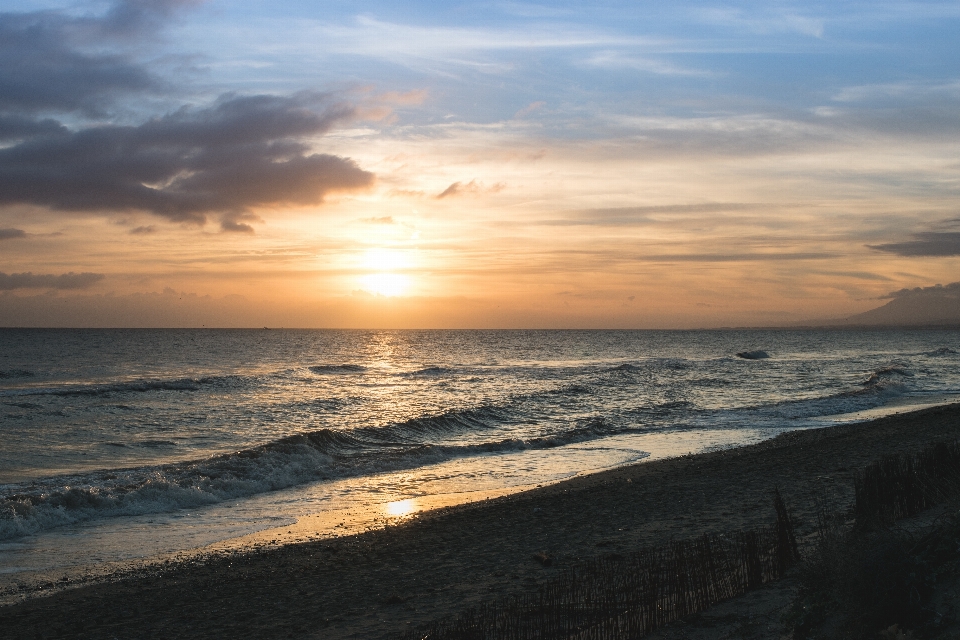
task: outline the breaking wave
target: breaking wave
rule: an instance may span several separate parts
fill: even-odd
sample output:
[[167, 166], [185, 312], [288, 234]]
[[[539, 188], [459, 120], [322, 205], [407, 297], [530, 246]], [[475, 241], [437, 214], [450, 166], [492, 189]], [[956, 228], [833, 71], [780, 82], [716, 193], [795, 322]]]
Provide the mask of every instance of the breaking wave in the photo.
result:
[[742, 410], [755, 414], [768, 414], [772, 418], [794, 420], [858, 412], [882, 406], [891, 400], [908, 392], [909, 388], [906, 380], [914, 375], [903, 367], [891, 366], [876, 370], [858, 387], [830, 395], [806, 399], [788, 400], [770, 405], [748, 407]]
[[874, 371], [863, 384], [866, 387], [888, 386], [892, 383], [897, 384], [899, 380], [909, 377], [913, 377], [913, 374], [904, 368], [899, 366], [889, 366]]
[[[350, 430], [324, 429], [290, 436], [259, 446], [196, 461], [124, 470], [104, 471], [7, 486], [0, 489], [0, 541], [70, 524], [109, 517], [167, 512], [206, 505], [322, 480], [415, 467], [465, 456], [532, 449], [545, 449], [594, 439], [629, 430], [611, 425], [602, 418], [593, 418], [560, 430], [525, 437], [480, 439], [475, 437], [512, 418], [509, 411], [499, 407], [483, 407], [423, 417], [387, 425]], [[454, 436], [468, 432], [474, 435], [473, 442], [458, 444]], [[170, 446], [166, 441], [131, 443], [136, 446]]]

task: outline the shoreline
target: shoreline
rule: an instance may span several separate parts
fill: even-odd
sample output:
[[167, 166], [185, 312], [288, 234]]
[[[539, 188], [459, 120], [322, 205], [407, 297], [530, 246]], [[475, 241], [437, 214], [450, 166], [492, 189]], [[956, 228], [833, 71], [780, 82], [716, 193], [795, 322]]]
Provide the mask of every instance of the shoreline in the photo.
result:
[[[69, 619], [86, 621], [77, 637], [96, 637], [96, 631], [127, 629], [117, 636], [200, 638], [227, 635], [238, 637], [385, 637], [498, 596], [531, 589], [577, 559], [623, 551], [708, 531], [723, 532], [766, 524], [771, 518], [769, 494], [777, 484], [801, 525], [801, 534], [812, 530], [816, 499], [825, 499], [840, 510], [852, 503], [854, 471], [884, 454], [916, 450], [933, 441], [960, 438], [960, 403], [887, 416], [874, 420], [785, 433], [757, 444], [700, 454], [635, 463], [488, 500], [423, 512], [402, 522], [356, 534], [314, 541], [167, 561], [115, 578], [73, 587], [47, 597], [34, 593], [21, 603], [0, 607], [0, 622], [30, 638], [41, 632], [56, 636]], [[265, 614], [242, 619], [228, 613], [248, 608], [256, 601]], [[534, 553], [546, 553], [553, 561], [548, 568], [531, 559]]]
[[[18, 567], [16, 554], [11, 556], [13, 569], [0, 568], [0, 606], [15, 603], [40, 591], [45, 595], [81, 584], [88, 584], [120, 575], [142, 572], [171, 560], [183, 562], [219, 554], [253, 552], [260, 549], [348, 536], [395, 524], [428, 511], [521, 493], [576, 478], [666, 459], [752, 445], [776, 437], [773, 433], [743, 431], [728, 426], [717, 428], [699, 428], [631, 435], [629, 441], [614, 437], [612, 447], [645, 452], [640, 458], [608, 466], [564, 469], [556, 478], [527, 477], [521, 482], [465, 490], [461, 483], [411, 497], [378, 498], [359, 494], [351, 498], [330, 501], [325, 509], [273, 513], [267, 518], [282, 521], [241, 533], [196, 544], [169, 544], [161, 540], [176, 539], [175, 532], [165, 534], [167, 538], [150, 538], [143, 541], [149, 545], [167, 548], [129, 547], [136, 554], [118, 558], [115, 548], [95, 562], [77, 560], [100, 552], [96, 542], [82, 541], [61, 564], [34, 567], [27, 556]], [[829, 428], [957, 402], [957, 395], [940, 394], [926, 398], [906, 397], [880, 407], [834, 416], [823, 416], [822, 423], [791, 428], [797, 430]], [[57, 553], [57, 545], [70, 544], [69, 537], [62, 540], [40, 542], [39, 548], [28, 547], [30, 555], [43, 559]], [[409, 471], [385, 472], [378, 482], [399, 482], [394, 476], [405, 476]], [[120, 539], [122, 529], [108, 534], [107, 546]], [[293, 487], [264, 495], [277, 495], [283, 503], [283, 494], [301, 489]], [[355, 483], [357, 478], [333, 480], [333, 485]], [[134, 536], [143, 528], [143, 522], [132, 522]], [[16, 549], [17, 539], [7, 543]], [[152, 519], [148, 514], [138, 520]], [[344, 487], [331, 491], [342, 492]]]

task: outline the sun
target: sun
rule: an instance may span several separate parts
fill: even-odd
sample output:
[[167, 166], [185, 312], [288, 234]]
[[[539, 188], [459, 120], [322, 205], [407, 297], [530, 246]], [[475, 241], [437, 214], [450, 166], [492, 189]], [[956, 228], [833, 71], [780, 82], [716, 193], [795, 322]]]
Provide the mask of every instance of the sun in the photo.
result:
[[409, 267], [409, 260], [405, 252], [393, 249], [375, 248], [366, 251], [363, 257], [362, 266], [368, 273], [360, 277], [363, 289], [372, 293], [388, 297], [402, 296], [409, 289], [410, 280], [409, 276], [395, 272]]
[[409, 284], [407, 276], [391, 273], [375, 273], [367, 275], [362, 278], [364, 289], [370, 292], [389, 297], [400, 296], [404, 294], [407, 289]]

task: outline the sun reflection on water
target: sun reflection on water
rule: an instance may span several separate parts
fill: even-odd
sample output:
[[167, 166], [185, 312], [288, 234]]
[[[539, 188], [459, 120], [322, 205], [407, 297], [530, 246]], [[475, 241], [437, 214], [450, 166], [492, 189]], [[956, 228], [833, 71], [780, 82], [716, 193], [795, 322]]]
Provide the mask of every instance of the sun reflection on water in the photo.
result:
[[408, 515], [418, 510], [417, 508], [416, 499], [411, 499], [404, 500], [387, 503], [386, 502], [385, 509], [387, 515], [393, 517], [400, 517]]

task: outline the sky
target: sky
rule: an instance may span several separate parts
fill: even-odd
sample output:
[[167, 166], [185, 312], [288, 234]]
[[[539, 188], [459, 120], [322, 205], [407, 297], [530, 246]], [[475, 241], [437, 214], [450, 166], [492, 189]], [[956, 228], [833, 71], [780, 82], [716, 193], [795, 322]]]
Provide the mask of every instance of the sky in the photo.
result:
[[841, 318], [879, 307], [903, 290], [931, 291], [960, 279], [960, 8], [957, 2], [513, 2], [174, 0], [55, 1], [7, 0], [0, 11], [0, 326], [229, 326], [451, 328], [681, 328], [789, 325]]

